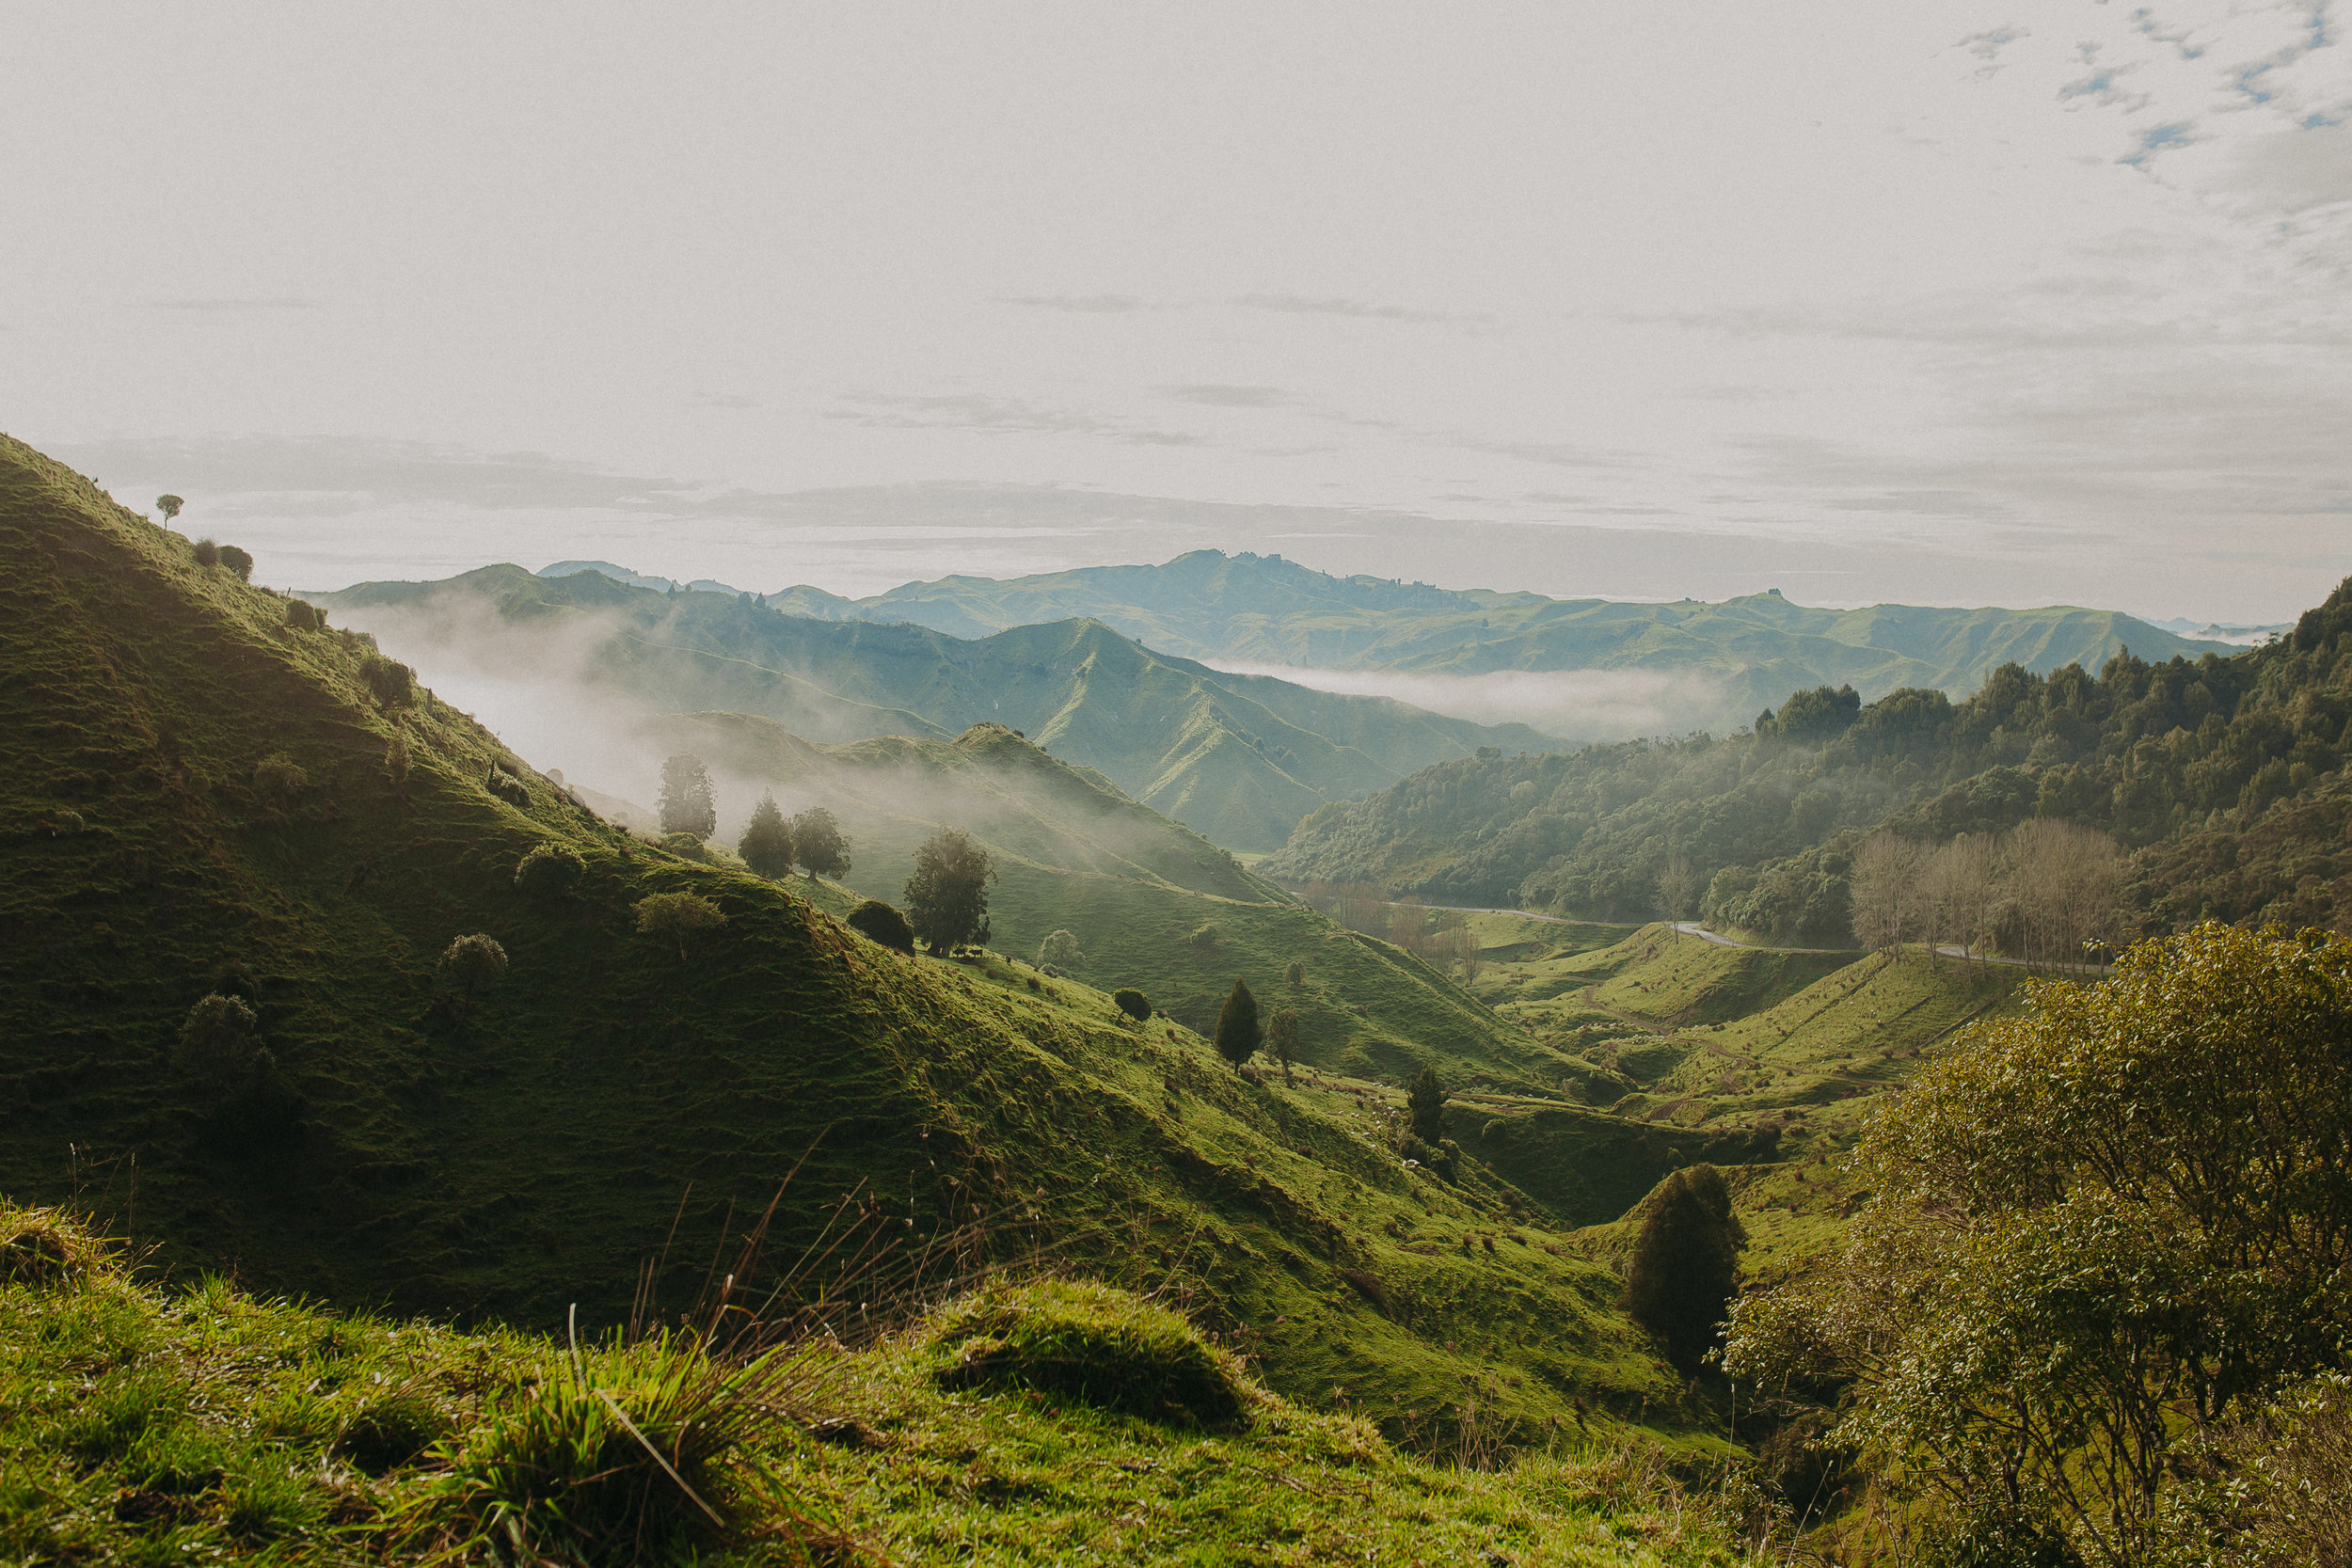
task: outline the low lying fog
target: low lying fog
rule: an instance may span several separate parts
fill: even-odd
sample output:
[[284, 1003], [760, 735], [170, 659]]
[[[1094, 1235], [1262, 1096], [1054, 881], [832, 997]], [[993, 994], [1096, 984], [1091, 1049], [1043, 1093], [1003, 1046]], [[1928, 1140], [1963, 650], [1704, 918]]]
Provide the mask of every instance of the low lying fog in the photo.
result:
[[1631, 671], [1497, 672], [1468, 675], [1393, 671], [1345, 671], [1280, 665], [1202, 660], [1211, 667], [1233, 674], [1270, 677], [1336, 694], [1387, 697], [1442, 714], [1485, 724], [1522, 723], [1566, 742], [1578, 743], [1686, 732], [1716, 722], [1725, 699], [1715, 682], [1698, 674]]

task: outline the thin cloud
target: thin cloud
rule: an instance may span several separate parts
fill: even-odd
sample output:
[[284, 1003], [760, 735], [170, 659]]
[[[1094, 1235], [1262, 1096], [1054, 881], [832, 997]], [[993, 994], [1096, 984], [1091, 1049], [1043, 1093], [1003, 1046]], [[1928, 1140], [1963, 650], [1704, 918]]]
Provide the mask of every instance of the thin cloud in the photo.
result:
[[317, 308], [317, 302], [311, 299], [290, 296], [253, 297], [198, 297], [150, 301], [149, 309], [162, 311], [190, 314], [215, 314], [311, 309]]
[[1295, 404], [1297, 398], [1274, 387], [1244, 385], [1199, 384], [1164, 387], [1157, 389], [1164, 395], [1177, 401], [1209, 406], [1238, 407], [1273, 407]]
[[1199, 436], [1188, 433], [1133, 428], [1091, 415], [1041, 406], [1022, 400], [997, 398], [978, 393], [922, 396], [864, 393], [845, 395], [841, 401], [858, 406], [828, 412], [827, 418], [851, 420], [870, 427], [910, 429], [963, 429], [987, 434], [1073, 434], [1097, 436], [1133, 445], [1191, 447], [1210, 444]]
[[1113, 314], [1149, 310], [1162, 308], [1137, 296], [1120, 294], [1092, 294], [1089, 295], [1043, 295], [998, 296], [996, 303], [1073, 313], [1092, 314]]
[[1489, 325], [1495, 318], [1486, 313], [1448, 313], [1381, 305], [1337, 297], [1319, 298], [1291, 294], [1249, 294], [1231, 297], [1226, 303], [1232, 307], [1289, 314], [1320, 314], [1354, 318], [1437, 324]]

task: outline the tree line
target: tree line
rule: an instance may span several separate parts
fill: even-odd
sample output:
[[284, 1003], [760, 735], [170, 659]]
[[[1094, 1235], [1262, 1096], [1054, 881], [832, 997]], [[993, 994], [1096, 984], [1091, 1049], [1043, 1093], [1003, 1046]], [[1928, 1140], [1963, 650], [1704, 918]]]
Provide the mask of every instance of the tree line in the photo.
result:
[[1883, 950], [1907, 942], [1959, 948], [1965, 956], [1994, 950], [2042, 964], [2079, 964], [2115, 940], [2122, 927], [2124, 860], [2120, 847], [2107, 834], [2064, 820], [2036, 817], [2005, 833], [1963, 833], [1939, 846], [1882, 831], [1862, 841], [1853, 853], [1849, 879], [1851, 928], [1859, 945]]

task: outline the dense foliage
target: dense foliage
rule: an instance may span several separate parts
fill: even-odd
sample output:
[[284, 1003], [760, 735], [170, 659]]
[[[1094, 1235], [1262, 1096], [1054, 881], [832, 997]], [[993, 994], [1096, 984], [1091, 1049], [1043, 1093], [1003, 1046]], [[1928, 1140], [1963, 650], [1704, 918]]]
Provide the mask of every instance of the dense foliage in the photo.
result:
[[996, 875], [989, 850], [959, 829], [944, 829], [916, 848], [914, 872], [905, 886], [908, 922], [930, 952], [942, 955], [968, 943], [985, 943], [989, 938], [988, 886]]
[[2169, 930], [2199, 919], [2331, 921], [2352, 907], [2352, 855], [2344, 845], [2349, 796], [2341, 771], [2352, 720], [2352, 584], [2346, 584], [2280, 641], [2233, 657], [2150, 662], [2122, 653], [2094, 674], [2071, 664], [2042, 677], [2006, 664], [1959, 705], [1936, 690], [1902, 689], [1866, 705], [1845, 691], [1802, 691], [1743, 733], [1593, 747], [1569, 754], [1473, 757], [1429, 768], [1367, 801], [1332, 804], [1307, 819], [1264, 870], [1293, 882], [1365, 883], [1446, 904], [1520, 903], [1601, 918], [1652, 915], [1677, 856], [1707, 887], [1706, 911], [1720, 923], [1791, 939], [1841, 942], [1848, 935], [1850, 855], [1865, 832], [1882, 826], [1928, 844], [2009, 830], [2036, 816], [2094, 827], [2136, 852], [2127, 888], [2134, 919], [2145, 930]]
[[2040, 985], [2027, 1014], [1984, 1024], [1961, 1053], [1926, 1069], [1890, 1104], [1856, 1156], [1870, 1199], [1829, 1255], [1738, 1307], [1728, 1362], [1764, 1386], [1850, 1385], [1832, 1441], [1856, 1453], [1889, 1496], [1945, 1518], [1947, 1530], [2063, 1532], [2087, 1561], [2153, 1563], [2174, 1544], [2229, 1537], [2237, 1504], [2203, 1484], [2235, 1470], [2215, 1449], [2313, 1379], [2352, 1366], [2352, 940], [2317, 934], [2262, 936], [2207, 923], [2180, 937], [2136, 946], [2099, 986]]
[[1650, 1197], [1627, 1271], [1623, 1306], [1635, 1322], [1650, 1331], [1680, 1365], [1695, 1368], [1713, 1347], [1738, 1285], [1740, 1254], [1744, 1239], [1721, 1171], [1705, 1164], [1675, 1171]]

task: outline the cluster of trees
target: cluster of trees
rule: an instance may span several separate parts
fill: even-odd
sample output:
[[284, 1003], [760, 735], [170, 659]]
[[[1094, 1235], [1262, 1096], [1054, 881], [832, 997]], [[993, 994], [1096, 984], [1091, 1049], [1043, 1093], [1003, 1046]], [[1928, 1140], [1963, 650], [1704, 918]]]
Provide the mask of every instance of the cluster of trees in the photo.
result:
[[1829, 1252], [1736, 1304], [1724, 1360], [1765, 1414], [1822, 1434], [1813, 1446], [1859, 1476], [1855, 1552], [1898, 1557], [1901, 1536], [1940, 1541], [1944, 1562], [2159, 1563], [2342, 1562], [2352, 1544], [2352, 942], [2337, 936], [2265, 937], [2212, 923], [2131, 949], [2104, 985], [2046, 989], [2027, 1014], [1982, 1025], [1963, 1049], [1924, 1069], [1873, 1123], [1853, 1158], [1867, 1200]]
[[[737, 850], [753, 873], [773, 880], [790, 875], [796, 863], [811, 875], [836, 880], [847, 875], [852, 865], [849, 842], [833, 813], [821, 806], [810, 807], [787, 819], [769, 791], [755, 804]], [[664, 760], [659, 820], [663, 836], [684, 833], [699, 842], [716, 833], [718, 818], [714, 788], [705, 763], [691, 753], [679, 753]]]
[[[1309, 817], [1263, 869], [1292, 884], [1351, 884], [1452, 904], [1516, 903], [1597, 918], [1632, 919], [1689, 911], [1729, 867], [1744, 871], [1737, 924], [1785, 939], [1842, 942], [1850, 857], [1862, 839], [1883, 826], [1921, 841], [2005, 832], [2038, 817], [2098, 829], [2136, 854], [2125, 883], [2136, 928], [2151, 932], [2205, 916], [2255, 924], [2277, 913], [2352, 919], [2352, 860], [2343, 855], [2342, 815], [2302, 813], [2303, 806], [2352, 798], [2343, 766], [2352, 748], [2352, 585], [2347, 583], [2280, 641], [2237, 655], [2153, 663], [2122, 652], [2093, 673], [2073, 664], [2042, 675], [2007, 664], [1957, 705], [1940, 691], [1903, 689], [1865, 705], [1851, 689], [1802, 691], [1743, 733], [1591, 747], [1566, 755], [1471, 757], [1426, 768], [1366, 801], [1333, 803]], [[2264, 840], [2262, 875], [2231, 879], [2240, 839]]]
[[1859, 944], [1880, 950], [1903, 942], [1997, 949], [2039, 963], [2079, 963], [2116, 939], [2122, 923], [2124, 862], [2120, 846], [2105, 832], [2058, 819], [2034, 817], [2006, 834], [1963, 834], [1938, 847], [1883, 830], [1861, 842], [1853, 852], [1849, 877], [1851, 927]]
[[1309, 905], [1352, 929], [1381, 938], [1417, 955], [1442, 972], [1457, 972], [1466, 983], [1476, 978], [1483, 967], [1483, 951], [1461, 911], [1431, 908], [1411, 895], [1390, 901], [1376, 883], [1356, 881], [1343, 883], [1310, 882], [1294, 888]]

